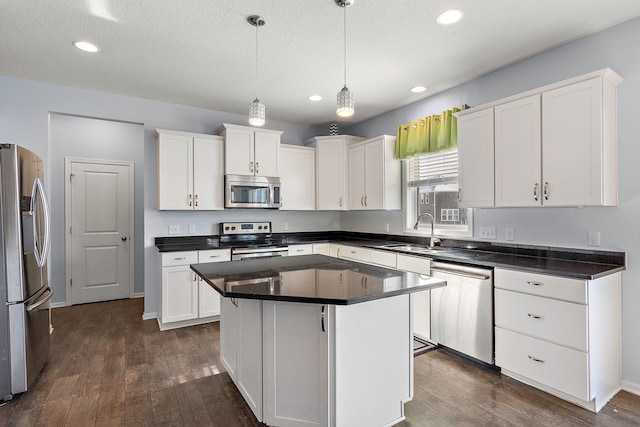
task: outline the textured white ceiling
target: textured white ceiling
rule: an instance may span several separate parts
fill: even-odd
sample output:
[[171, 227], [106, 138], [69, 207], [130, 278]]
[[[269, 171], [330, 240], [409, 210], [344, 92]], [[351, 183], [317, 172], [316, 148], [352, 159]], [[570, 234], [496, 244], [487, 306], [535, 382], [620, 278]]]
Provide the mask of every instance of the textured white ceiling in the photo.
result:
[[[260, 58], [260, 98], [267, 107], [267, 127], [269, 119], [308, 124], [324, 124], [335, 120], [335, 97], [343, 85], [343, 10], [332, 0], [38, 0], [1, 0], [0, 5], [0, 74], [241, 114], [246, 114], [255, 94], [255, 29], [245, 21], [249, 15], [258, 14], [266, 18], [266, 26], [259, 28]], [[529, 56], [640, 15], [640, 0], [358, 0], [347, 10], [348, 40], [348, 86], [356, 95], [356, 115], [347, 121], [354, 123], [410, 103]], [[435, 23], [438, 12], [455, 7], [465, 11], [463, 21], [446, 28]], [[74, 40], [89, 40], [101, 48], [97, 54], [87, 54], [71, 46]], [[426, 85], [428, 91], [415, 95], [408, 90], [416, 84]], [[312, 94], [321, 94], [324, 100], [313, 103], [306, 98]]]

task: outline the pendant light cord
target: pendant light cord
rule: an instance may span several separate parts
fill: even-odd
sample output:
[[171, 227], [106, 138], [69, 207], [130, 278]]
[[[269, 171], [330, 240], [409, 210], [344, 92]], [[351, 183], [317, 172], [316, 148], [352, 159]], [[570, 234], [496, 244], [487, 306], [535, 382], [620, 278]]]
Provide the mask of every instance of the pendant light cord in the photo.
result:
[[345, 0], [343, 7], [344, 15], [343, 13], [344, 20], [343, 18], [344, 28], [344, 87], [348, 86], [347, 85], [346, 83], [347, 81], [347, 32], [346, 13], [347, 5]]
[[256, 68], [256, 99], [259, 99], [258, 94], [259, 83], [258, 80], [258, 31], [259, 23], [255, 26], [256, 30], [256, 64], [255, 62]]

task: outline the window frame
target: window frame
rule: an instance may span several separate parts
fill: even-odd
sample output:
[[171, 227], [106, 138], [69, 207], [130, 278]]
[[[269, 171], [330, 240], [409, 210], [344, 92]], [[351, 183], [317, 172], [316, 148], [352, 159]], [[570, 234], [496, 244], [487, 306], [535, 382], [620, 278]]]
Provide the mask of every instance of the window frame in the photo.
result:
[[[406, 235], [427, 237], [430, 236], [430, 225], [429, 221], [421, 222], [420, 226], [418, 230], [414, 230], [413, 227], [416, 221], [418, 208], [417, 204], [418, 194], [418, 187], [412, 187], [408, 185], [410, 181], [409, 170], [409, 159], [401, 161], [402, 171], [402, 182], [403, 194], [402, 201], [403, 223], [404, 234]], [[473, 238], [473, 208], [468, 208], [468, 225], [467, 230], [454, 230], [447, 228], [438, 227], [437, 223], [434, 227], [434, 235], [441, 238], [449, 238], [454, 239], [469, 238]]]

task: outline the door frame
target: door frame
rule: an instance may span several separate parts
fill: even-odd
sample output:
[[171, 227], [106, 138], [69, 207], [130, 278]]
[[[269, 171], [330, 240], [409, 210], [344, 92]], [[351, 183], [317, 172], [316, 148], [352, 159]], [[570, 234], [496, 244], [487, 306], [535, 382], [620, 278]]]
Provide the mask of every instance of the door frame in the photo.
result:
[[129, 166], [129, 196], [130, 210], [129, 214], [130, 218], [129, 237], [130, 245], [129, 258], [130, 270], [129, 279], [130, 283], [129, 298], [135, 298], [135, 292], [134, 280], [135, 276], [135, 240], [134, 229], [135, 207], [134, 203], [135, 199], [134, 191], [135, 187], [135, 165], [133, 161], [122, 161], [102, 159], [85, 159], [81, 158], [65, 157], [65, 271], [66, 306], [72, 306], [71, 270], [72, 247], [69, 230], [71, 226], [71, 171], [74, 163], [82, 163], [104, 165]]

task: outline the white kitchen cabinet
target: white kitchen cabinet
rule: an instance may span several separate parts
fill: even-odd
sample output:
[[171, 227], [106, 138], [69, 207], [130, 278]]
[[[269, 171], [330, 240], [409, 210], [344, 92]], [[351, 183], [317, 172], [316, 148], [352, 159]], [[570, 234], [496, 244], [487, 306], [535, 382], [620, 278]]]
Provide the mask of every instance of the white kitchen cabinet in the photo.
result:
[[502, 368], [502, 373], [593, 411], [598, 412], [620, 389], [620, 273], [592, 280], [582, 280], [497, 268], [494, 273], [495, 301], [495, 364]]
[[263, 398], [262, 388], [263, 384], [262, 320], [262, 303], [258, 300], [227, 298], [222, 298], [222, 305], [220, 335], [220, 355], [224, 367], [256, 417], [259, 422], [263, 420], [262, 406]]
[[459, 207], [494, 207], [494, 119], [493, 108], [487, 108], [458, 117], [457, 123], [458, 131], [458, 162], [459, 172], [458, 176], [459, 190]]
[[264, 423], [275, 426], [329, 426], [329, 348], [328, 337], [330, 325], [328, 313], [323, 313], [328, 307], [315, 304], [304, 304], [264, 301]]
[[315, 146], [316, 150], [316, 210], [347, 210], [348, 206], [348, 166], [347, 162], [348, 156], [347, 149], [349, 144], [363, 140], [363, 138], [346, 135], [328, 136], [315, 137], [305, 142], [305, 145]]
[[219, 131], [225, 141], [225, 162], [224, 166], [225, 174], [236, 175], [249, 175], [273, 177], [280, 177], [280, 142], [282, 131], [255, 128], [224, 123]]
[[312, 244], [298, 244], [294, 245], [289, 245], [288, 248], [288, 256], [293, 256], [306, 255], [313, 254], [314, 252], [314, 245]]
[[226, 261], [230, 261], [230, 249], [217, 249], [213, 250], [173, 252], [161, 253], [162, 276], [161, 317], [158, 321], [160, 329], [164, 330], [193, 325], [217, 320], [220, 313], [220, 296], [213, 288], [197, 276], [190, 268], [190, 264]]
[[383, 135], [350, 146], [348, 150], [348, 204], [349, 210], [392, 210], [401, 208], [401, 162], [395, 159], [395, 136]]
[[212, 135], [207, 135], [156, 129], [158, 157], [158, 195], [157, 206], [159, 210], [216, 210], [224, 208], [224, 180], [223, 163], [224, 149], [222, 137]]
[[282, 168], [280, 168], [281, 188], [281, 206], [280, 210], [315, 210], [316, 199], [315, 190], [315, 182], [316, 178], [315, 169], [315, 149], [310, 147], [304, 147], [282, 144], [280, 150]]
[[[464, 207], [567, 206], [613, 206], [618, 204], [617, 135], [617, 87], [623, 79], [609, 68], [560, 82], [458, 113], [460, 198]], [[495, 169], [495, 203], [490, 202], [489, 183]], [[486, 156], [492, 156], [495, 148], [495, 168], [491, 167]], [[490, 114], [495, 111], [495, 119], [492, 125]]]
[[[424, 340], [431, 340], [431, 291], [422, 291], [411, 294], [412, 302], [412, 310], [413, 332], [414, 335]], [[431, 275], [431, 260], [428, 258], [401, 254], [397, 254], [397, 269], [404, 271], [427, 275]]]
[[495, 205], [499, 207], [524, 206], [540, 206], [542, 201], [541, 160], [542, 151], [541, 128], [541, 96], [537, 94], [532, 96], [495, 106]]
[[616, 89], [621, 80], [618, 75], [608, 74], [548, 91], [542, 92], [542, 132], [543, 148], [542, 152], [543, 198], [543, 206], [591, 206], [604, 205], [613, 206], [618, 204], [617, 181], [617, 136]]

